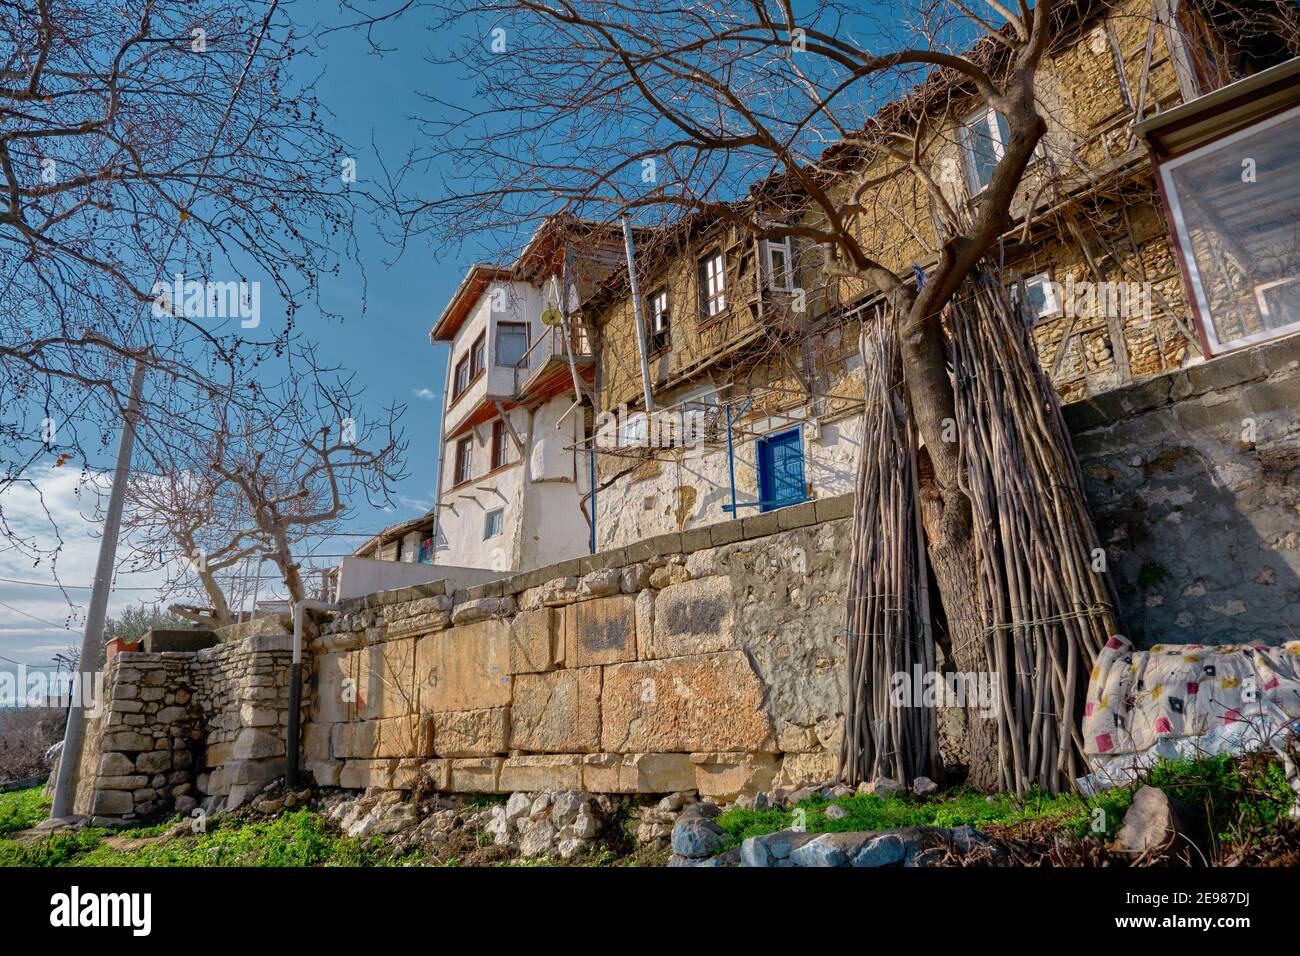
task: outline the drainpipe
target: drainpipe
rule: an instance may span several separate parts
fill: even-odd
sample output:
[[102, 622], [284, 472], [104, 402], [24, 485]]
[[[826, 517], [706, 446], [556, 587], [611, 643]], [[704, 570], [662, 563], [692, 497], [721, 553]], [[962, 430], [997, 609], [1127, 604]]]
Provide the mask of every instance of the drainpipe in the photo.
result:
[[597, 551], [597, 534], [596, 517], [597, 495], [597, 480], [595, 450], [595, 435], [594, 430], [590, 440], [591, 444], [588, 453], [589, 460], [590, 508], [590, 553], [594, 555]]
[[301, 600], [294, 605], [292, 659], [290, 674], [288, 721], [286, 743], [285, 785], [290, 791], [298, 787], [298, 758], [300, 739], [299, 721], [300, 712], [302, 644], [302, 628], [304, 611], [309, 609], [318, 610], [339, 610], [339, 604], [315, 600]]
[[[638, 285], [632, 227], [629, 219], [625, 214], [622, 219], [631, 294], [638, 342], [645, 408], [647, 415], [654, 410], [649, 367], [645, 325], [643, 317], [643, 306]], [[649, 434], [649, 423], [647, 419], [647, 434]]]

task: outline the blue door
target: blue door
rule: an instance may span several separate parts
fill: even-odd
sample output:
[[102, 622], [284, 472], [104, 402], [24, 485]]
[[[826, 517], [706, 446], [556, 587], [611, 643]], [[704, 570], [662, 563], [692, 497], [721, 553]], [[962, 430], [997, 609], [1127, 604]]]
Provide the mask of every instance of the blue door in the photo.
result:
[[801, 429], [796, 428], [766, 436], [758, 441], [758, 459], [760, 510], [764, 512], [805, 501], [806, 496]]

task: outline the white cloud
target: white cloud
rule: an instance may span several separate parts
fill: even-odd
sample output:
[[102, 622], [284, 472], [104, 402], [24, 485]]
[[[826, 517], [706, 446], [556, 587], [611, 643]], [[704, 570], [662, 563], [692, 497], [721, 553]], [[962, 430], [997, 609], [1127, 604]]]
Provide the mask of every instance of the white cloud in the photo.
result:
[[428, 388], [419, 388], [417, 389], [413, 389], [411, 394], [415, 398], [424, 401], [433, 401], [435, 397], [434, 392]]
[[[58, 546], [55, 527], [63, 542], [53, 567], [47, 559], [34, 566], [30, 558], [0, 544], [0, 580], [0, 615], [0, 656], [30, 663], [47, 663], [54, 653], [79, 646], [102, 534], [102, 523], [92, 518], [98, 501], [96, 489], [84, 483], [78, 469], [50, 467], [44, 473], [28, 472], [36, 486], [12, 485], [4, 492], [3, 511], [10, 530], [34, 542], [43, 550]], [[167, 576], [161, 571], [143, 573], [118, 573], [109, 599], [108, 614], [112, 616], [137, 603], [158, 603], [158, 588]], [[66, 587], [66, 595], [53, 585], [60, 582]], [[125, 546], [119, 543], [119, 556], [126, 554]]]

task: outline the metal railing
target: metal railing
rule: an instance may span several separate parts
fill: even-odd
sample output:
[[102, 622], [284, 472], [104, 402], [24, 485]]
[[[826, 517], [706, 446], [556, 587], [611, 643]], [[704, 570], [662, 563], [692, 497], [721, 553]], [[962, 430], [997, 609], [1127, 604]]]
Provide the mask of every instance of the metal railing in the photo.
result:
[[[563, 339], [564, 331], [562, 327], [552, 327], [547, 329], [532, 342], [514, 369], [514, 389], [517, 394], [536, 371], [541, 368], [553, 357], [562, 362], [567, 362]], [[592, 351], [587, 340], [576, 327], [572, 330], [571, 343], [574, 360], [584, 361], [592, 359]], [[539, 345], [547, 347], [539, 351]]]

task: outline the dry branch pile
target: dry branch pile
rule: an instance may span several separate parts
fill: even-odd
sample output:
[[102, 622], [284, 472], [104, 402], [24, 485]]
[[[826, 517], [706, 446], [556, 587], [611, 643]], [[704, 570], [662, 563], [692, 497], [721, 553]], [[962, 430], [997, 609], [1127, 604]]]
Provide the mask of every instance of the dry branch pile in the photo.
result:
[[1086, 772], [1079, 710], [1095, 656], [1115, 628], [1116, 599], [1084, 500], [1082, 476], [1067, 435], [1056, 396], [1038, 362], [1023, 319], [1011, 305], [1000, 277], [980, 272], [948, 310], [965, 487], [974, 511], [985, 663], [999, 694], [999, 747], [1004, 788], [1023, 794], [1032, 784], [1054, 792], [1071, 787], [1073, 779]]
[[882, 777], [902, 781], [941, 774], [935, 709], [892, 699], [893, 675], [913, 673], [914, 664], [927, 673], [935, 670], [922, 532], [916, 502], [918, 484], [916, 439], [901, 386], [902, 368], [894, 330], [881, 313], [862, 330], [861, 347], [866, 385], [863, 435], [857, 477], [851, 568], [861, 572], [849, 580], [848, 621], [849, 696], [840, 773], [851, 784]]

